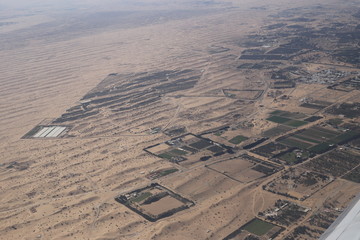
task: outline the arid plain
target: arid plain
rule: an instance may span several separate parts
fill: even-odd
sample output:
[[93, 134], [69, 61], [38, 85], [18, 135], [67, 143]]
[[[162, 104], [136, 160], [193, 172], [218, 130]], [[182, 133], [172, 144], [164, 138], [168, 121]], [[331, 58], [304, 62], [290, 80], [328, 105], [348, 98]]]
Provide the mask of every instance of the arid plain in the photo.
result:
[[[0, 12], [0, 218], [0, 239], [247, 239], [317, 239], [322, 233], [360, 191], [360, 122], [360, 62], [359, 58], [360, 4], [356, 1], [250, 1], [175, 1], [171, 4], [161, 0], [118, 4], [101, 8], [80, 8], [61, 10], [50, 8]], [[66, 128], [56, 137], [39, 137], [47, 129]]]

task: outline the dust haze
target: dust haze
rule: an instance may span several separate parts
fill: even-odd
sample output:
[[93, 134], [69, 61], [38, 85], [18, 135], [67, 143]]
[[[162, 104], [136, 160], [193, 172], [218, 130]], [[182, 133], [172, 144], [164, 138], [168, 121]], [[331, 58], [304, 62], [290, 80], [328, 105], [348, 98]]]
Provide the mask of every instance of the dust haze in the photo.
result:
[[0, 2], [0, 233], [1, 239], [154, 239], [212, 239], [216, 240], [317, 239], [346, 208], [360, 190], [360, 113], [360, 85], [359, 34], [360, 5], [358, 1], [318, 0], [293, 1], [285, 0], [268, 1], [256, 0], [167, 1], [163, 0], [133, 1], [55, 1], [5, 1]]

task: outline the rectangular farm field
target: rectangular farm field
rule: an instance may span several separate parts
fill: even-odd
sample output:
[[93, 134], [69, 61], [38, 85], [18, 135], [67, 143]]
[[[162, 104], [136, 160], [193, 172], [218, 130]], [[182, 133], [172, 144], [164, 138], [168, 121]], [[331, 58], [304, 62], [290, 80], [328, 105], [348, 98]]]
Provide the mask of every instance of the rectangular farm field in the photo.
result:
[[190, 144], [190, 147], [192, 147], [200, 150], [201, 149], [205, 148], [212, 145], [210, 142], [202, 139], [194, 143]]
[[273, 128], [267, 129], [269, 130], [264, 131], [262, 135], [266, 137], [273, 137], [279, 135], [288, 131], [292, 130], [293, 128], [290, 127], [285, 125], [279, 125]]
[[176, 172], [179, 171], [177, 168], [164, 168], [166, 169], [161, 169], [150, 173], [146, 176], [147, 178], [153, 180], [158, 178], [163, 177]]
[[236, 158], [228, 159], [219, 161], [206, 166], [208, 168], [219, 173], [239, 182], [248, 183], [258, 179], [272, 174], [283, 168], [275, 165], [247, 155], [243, 155]]
[[266, 119], [269, 121], [272, 121], [273, 122], [282, 124], [283, 123], [287, 122], [291, 120], [290, 118], [287, 118], [279, 116], [272, 116]]
[[345, 179], [353, 182], [360, 183], [360, 166], [359, 166], [355, 168], [350, 172], [348, 173], [344, 176], [342, 177]]
[[295, 138], [293, 137], [290, 137], [283, 139], [279, 141], [281, 143], [291, 147], [295, 147], [301, 149], [306, 149], [312, 146], [312, 144]]
[[286, 196], [298, 200], [304, 200], [334, 180], [332, 177], [302, 168], [291, 168], [278, 177], [266, 185], [263, 186], [264, 189], [268, 191], [282, 196]]
[[284, 230], [285, 229], [281, 227], [276, 225], [262, 220], [258, 218], [255, 218], [250, 221], [224, 238], [223, 240], [242, 239], [254, 239], [263, 240], [272, 239], [274, 238]]
[[283, 123], [286, 125], [287, 125], [291, 127], [296, 127], [294, 128], [299, 127], [307, 124], [309, 123], [305, 121], [295, 120], [290, 120], [290, 121]]
[[188, 134], [171, 139], [165, 142], [150, 146], [144, 149], [144, 151], [156, 156], [178, 164], [189, 165], [201, 161], [205, 161], [213, 157], [216, 157], [228, 153], [230, 148], [203, 137], [192, 134]]
[[263, 217], [266, 220], [273, 223], [288, 226], [295, 224], [298, 221], [304, 218], [304, 217], [310, 209], [311, 208], [304, 207], [297, 204], [293, 202], [288, 201], [279, 199], [275, 203], [273, 207], [268, 209], [263, 212], [259, 213], [259, 217]]
[[190, 208], [195, 203], [187, 199], [156, 183], [154, 183], [149, 186], [139, 189], [123, 195], [121, 195], [115, 198], [116, 201], [124, 205], [136, 213], [140, 215], [149, 221], [153, 222], [165, 217], [168, 217], [178, 212]]
[[355, 151], [347, 149], [339, 150], [337, 149], [327, 153], [305, 164], [307, 167], [316, 171], [321, 172], [325, 174], [329, 174], [335, 177], [338, 177], [357, 167], [360, 163], [360, 154]]
[[248, 139], [249, 138], [241, 135], [237, 135], [239, 136], [236, 136], [229, 140], [229, 142], [234, 144], [238, 144]]
[[305, 150], [294, 149], [294, 150], [286, 152], [276, 156], [276, 158], [277, 158], [285, 162], [286, 165], [294, 165], [302, 162], [313, 156], [315, 154], [311, 154], [309, 151]]
[[270, 158], [276, 155], [289, 149], [289, 147], [285, 145], [278, 143], [273, 142], [269, 143], [260, 147], [256, 148], [250, 151], [264, 157]]

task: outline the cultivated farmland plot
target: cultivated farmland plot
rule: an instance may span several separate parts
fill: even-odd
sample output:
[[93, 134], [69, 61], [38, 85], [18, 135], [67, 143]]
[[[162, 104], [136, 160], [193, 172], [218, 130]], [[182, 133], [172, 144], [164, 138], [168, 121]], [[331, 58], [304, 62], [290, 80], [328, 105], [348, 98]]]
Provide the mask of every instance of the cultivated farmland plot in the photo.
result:
[[241, 144], [250, 138], [244, 135], [244, 130], [229, 128], [231, 127], [227, 126], [219, 130], [208, 132], [205, 133], [200, 136], [210, 139], [221, 144], [228, 145], [230, 144], [239, 145]]
[[268, 222], [262, 220], [258, 218], [255, 218], [250, 221], [224, 238], [223, 240], [231, 240], [254, 239], [263, 240], [272, 239], [274, 238], [280, 233], [284, 230], [284, 228]]
[[[183, 172], [178, 174], [170, 175], [163, 181], [167, 186], [183, 196], [186, 196], [197, 202], [212, 199], [217, 196], [237, 186], [242, 184], [238, 181], [233, 179], [223, 174], [207, 168], [205, 167], [200, 167], [190, 170], [192, 171]], [[186, 178], [190, 175], [193, 178]], [[262, 173], [256, 173], [259, 175]]]
[[270, 222], [284, 226], [289, 226], [294, 224], [304, 218], [306, 215], [311, 209], [306, 207], [301, 206], [293, 202], [285, 200], [280, 200], [280, 199], [275, 202], [275, 203], [274, 207], [259, 213], [258, 216]]
[[[329, 175], [331, 175], [335, 177], [339, 177], [345, 174], [348, 174], [343, 178], [347, 179], [357, 181], [357, 176], [355, 179], [353, 174], [357, 171], [356, 167], [360, 164], [360, 154], [358, 151], [350, 149], [337, 149], [327, 153], [306, 163], [306, 168], [316, 171]], [[352, 169], [354, 172], [350, 172]]]
[[[306, 221], [292, 230], [284, 239], [287, 240], [294, 240], [315, 239], [319, 239], [323, 232], [330, 227], [330, 226], [339, 216], [343, 210], [349, 203], [355, 197], [346, 195], [343, 190], [340, 190], [340, 193], [338, 190], [335, 195], [329, 196], [327, 198], [315, 212], [311, 212], [310, 218]], [[346, 188], [343, 183], [339, 183], [343, 189]]]
[[270, 192], [298, 200], [304, 200], [325, 186], [330, 183], [335, 179], [332, 177], [302, 168], [290, 168], [279, 177], [270, 182], [266, 185], [263, 186], [264, 189]]
[[306, 129], [284, 137], [278, 138], [276, 141], [288, 146], [293, 147], [300, 149], [307, 150], [316, 154], [320, 154], [325, 152], [335, 147], [336, 144], [343, 144], [347, 142], [357, 138], [360, 134], [355, 131], [342, 132], [335, 129], [330, 129], [322, 127], [317, 126], [313, 126], [313, 127]]
[[149, 186], [131, 192], [117, 197], [116, 196], [115, 200], [123, 204], [135, 212], [142, 216], [148, 220], [153, 222], [165, 217], [169, 217], [177, 212], [187, 209], [194, 205], [194, 202], [182, 197], [168, 189], [158, 184], [154, 183]]
[[[350, 198], [360, 192], [360, 169], [357, 152], [359, 145], [359, 83], [360, 70], [359, 49], [359, 0], [313, 0], [244, 1], [228, 0], [206, 1], [169, 1], [159, 0], [119, 1], [97, 1], [99, 8], [64, 0], [70, 8], [53, 10], [51, 4], [42, 7], [8, 11], [2, 0], [0, 11], [0, 54], [2, 62], [0, 66], [0, 123], [1, 239], [98, 239], [215, 240], [224, 239], [259, 240], [315, 240], [348, 205]], [[26, 19], [29, 14], [31, 26], [18, 29], [22, 16]], [[48, 19], [40, 23], [30, 18], [43, 16]], [[40, 119], [52, 119], [40, 123], [21, 139]], [[307, 215], [305, 205], [313, 208]]]
[[66, 134], [71, 128], [71, 126], [65, 125], [38, 125], [31, 130], [22, 137], [24, 139], [32, 138], [35, 139], [46, 139], [62, 137], [66, 136]]
[[269, 163], [248, 155], [242, 155], [242, 156], [225, 160], [223, 160], [205, 166], [210, 169], [242, 183], [248, 183], [263, 177], [268, 176], [282, 169], [282, 167], [275, 164]]
[[159, 144], [148, 147], [143, 150], [154, 155], [161, 158], [169, 160], [171, 162], [177, 163], [186, 166], [201, 161], [205, 161], [210, 159], [210, 158], [219, 156], [231, 152], [231, 148], [221, 144], [212, 141], [212, 140], [191, 134], [186, 134]]
[[301, 113], [296, 113], [278, 110], [277, 110], [270, 113], [271, 116], [267, 118], [267, 120], [273, 122], [281, 124], [286, 126], [296, 128], [307, 124], [309, 123], [303, 119], [307, 119], [309, 117], [305, 114]]

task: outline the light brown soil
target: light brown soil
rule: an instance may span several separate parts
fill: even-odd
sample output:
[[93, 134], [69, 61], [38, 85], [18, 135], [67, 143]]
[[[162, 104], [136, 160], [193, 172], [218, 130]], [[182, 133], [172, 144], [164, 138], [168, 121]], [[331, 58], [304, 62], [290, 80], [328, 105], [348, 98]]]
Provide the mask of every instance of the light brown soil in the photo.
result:
[[[315, 85], [300, 87], [289, 100], [275, 102], [273, 98], [266, 97], [268, 75], [262, 70], [245, 75], [236, 68], [240, 63], [238, 58], [244, 48], [238, 44], [245, 36], [264, 32], [262, 26], [269, 24], [269, 16], [286, 9], [323, 4], [336, 11], [343, 1], [306, 0], [302, 1], [278, 0], [271, 3], [262, 0], [224, 1], [209, 6], [186, 1], [151, 0], [122, 4], [111, 1], [114, 5], [103, 7], [87, 7], [83, 5], [72, 10], [59, 10], [47, 4], [42, 8], [22, 8], [23, 10], [0, 9], [1, 21], [16, 21], [16, 25], [0, 26], [0, 199], [0, 239], [123, 239], [130, 240], [157, 239], [221, 239], [254, 217], [257, 212], [272, 205], [280, 196], [262, 190], [262, 185], [278, 175], [261, 179], [249, 184], [242, 184], [204, 167], [212, 161], [220, 161], [221, 157], [212, 159], [208, 162], [198, 162], [198, 154], [186, 164], [179, 164], [180, 171], [158, 180], [163, 185], [197, 203], [194, 207], [153, 223], [149, 222], [113, 199], [120, 194], [132, 191], [150, 183], [145, 175], [153, 170], [174, 166], [167, 161], [145, 153], [142, 149], [170, 139], [163, 133], [149, 135], [148, 130], [154, 127], [186, 126], [188, 131], [197, 134], [212, 128], [249, 121], [255, 126], [246, 132], [245, 136], [259, 136], [262, 131], [273, 125], [265, 120], [270, 109], [291, 109], [299, 105], [299, 99], [322, 88]], [[201, 72], [201, 77], [193, 88], [169, 94], [159, 94], [161, 100], [150, 105], [116, 113], [105, 107], [95, 116], [68, 122], [74, 127], [66, 138], [52, 139], [21, 139], [28, 131], [41, 122], [58, 118], [111, 73], [133, 76], [139, 73], [181, 69], [194, 69]], [[329, 194], [341, 191], [346, 195], [358, 194], [358, 185], [340, 181], [318, 192], [304, 203], [313, 206], [321, 205]], [[244, 89], [248, 87], [265, 89], [264, 97], [254, 102], [248, 101], [244, 102], [224, 97], [220, 89], [227, 88]], [[209, 54], [209, 48], [215, 45], [230, 48], [228, 52]], [[157, 10], [169, 10], [157, 16], [141, 10]], [[27, 165], [23, 170], [12, 166], [15, 162]], [[122, 18], [111, 19], [111, 12], [118, 13]], [[360, 92], [354, 91], [351, 99], [357, 99]], [[129, 16], [123, 13], [125, 9], [134, 10]], [[96, 24], [103, 21], [107, 22], [104, 26]], [[335, 95], [343, 100], [346, 96]], [[292, 90], [286, 90], [290, 97]], [[321, 97], [326, 99], [327, 91]], [[129, 79], [121, 79], [124, 84]], [[160, 210], [156, 205], [155, 212]]]
[[147, 212], [153, 215], [158, 215], [162, 213], [170, 210], [176, 208], [180, 207], [184, 204], [180, 201], [170, 196], [167, 196], [157, 201], [147, 205], [143, 205], [142, 208]]

